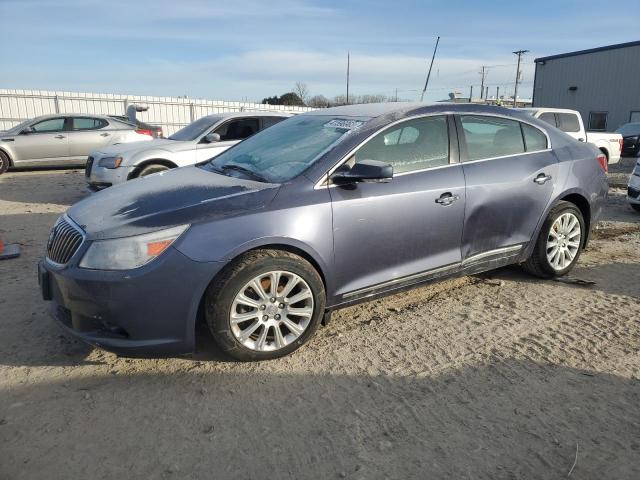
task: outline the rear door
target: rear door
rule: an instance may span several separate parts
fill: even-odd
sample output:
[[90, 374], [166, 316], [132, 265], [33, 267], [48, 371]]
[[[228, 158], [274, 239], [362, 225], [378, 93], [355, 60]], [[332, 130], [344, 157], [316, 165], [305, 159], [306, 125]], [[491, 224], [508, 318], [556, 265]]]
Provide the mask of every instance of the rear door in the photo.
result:
[[365, 160], [376, 160], [391, 164], [394, 169], [393, 179], [387, 183], [358, 183], [352, 186], [329, 186], [332, 202], [337, 293], [346, 300], [421, 280], [443, 268], [456, 268], [461, 260], [460, 245], [463, 222], [465, 197], [463, 172], [458, 160], [456, 143], [449, 140], [448, 131], [455, 126], [443, 115], [410, 119], [390, 127], [370, 139], [347, 160], [346, 166]]
[[259, 118], [239, 118], [237, 119], [232, 119], [214, 128], [212, 132], [220, 134], [220, 141], [212, 143], [205, 143], [204, 136], [200, 143], [196, 146], [196, 162], [200, 162], [216, 156], [225, 150], [248, 137], [258, 132], [260, 127]]
[[531, 240], [537, 225], [550, 200], [558, 172], [557, 158], [550, 148], [546, 134], [534, 126], [507, 118], [482, 115], [462, 115], [456, 117], [466, 186], [466, 207], [461, 249], [463, 262], [517, 253]]
[[68, 134], [69, 140], [69, 151], [70, 161], [81, 163], [85, 162], [90, 152], [109, 144], [112, 136], [115, 132], [107, 130], [109, 124], [106, 120], [98, 118], [86, 116], [69, 118], [71, 123]]
[[68, 142], [68, 135], [65, 129], [65, 117], [56, 117], [43, 120], [31, 125], [32, 132], [19, 134], [14, 137], [14, 150], [17, 154], [14, 160], [24, 164], [28, 163], [41, 164], [55, 164], [66, 161], [69, 155]]

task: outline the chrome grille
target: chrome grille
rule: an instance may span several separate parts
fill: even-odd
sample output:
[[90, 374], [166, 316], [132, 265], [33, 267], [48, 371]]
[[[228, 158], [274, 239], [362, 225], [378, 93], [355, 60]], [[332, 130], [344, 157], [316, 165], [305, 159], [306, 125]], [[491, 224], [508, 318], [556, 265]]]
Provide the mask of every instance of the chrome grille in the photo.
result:
[[82, 231], [74, 225], [64, 216], [61, 216], [51, 230], [47, 244], [47, 258], [51, 261], [58, 264], [66, 264], [76, 252], [82, 243], [84, 238]]

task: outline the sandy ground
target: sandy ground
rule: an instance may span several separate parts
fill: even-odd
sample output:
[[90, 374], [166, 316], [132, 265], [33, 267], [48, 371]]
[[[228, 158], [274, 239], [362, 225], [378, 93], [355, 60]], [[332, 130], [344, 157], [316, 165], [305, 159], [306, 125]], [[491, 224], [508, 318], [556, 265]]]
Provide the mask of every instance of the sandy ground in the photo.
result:
[[81, 171], [15, 172], [0, 176], [0, 236], [21, 243], [24, 254], [18, 259], [0, 262], [0, 479], [126, 479], [397, 478], [567, 478], [586, 479], [640, 479], [640, 216], [627, 207], [622, 189], [613, 190], [603, 221], [571, 277], [597, 282], [592, 287], [531, 278], [515, 267], [437, 284], [341, 311], [304, 348], [288, 358], [259, 364], [237, 364], [219, 355], [204, 329], [200, 330], [198, 350], [192, 357], [155, 360], [124, 359], [86, 346], [63, 334], [47, 315], [37, 287], [36, 262], [42, 253], [49, 229], [61, 212], [84, 196]]

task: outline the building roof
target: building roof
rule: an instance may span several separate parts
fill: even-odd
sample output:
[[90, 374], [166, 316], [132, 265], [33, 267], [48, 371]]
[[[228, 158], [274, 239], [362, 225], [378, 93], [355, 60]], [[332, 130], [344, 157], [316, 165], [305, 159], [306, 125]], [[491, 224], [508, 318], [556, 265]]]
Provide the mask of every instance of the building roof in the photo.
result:
[[595, 48], [566, 53], [543, 57], [537, 58], [534, 61], [535, 63], [562, 58], [581, 55], [611, 50], [636, 46], [640, 46], [640, 41], [635, 41], [631, 42], [617, 44]]

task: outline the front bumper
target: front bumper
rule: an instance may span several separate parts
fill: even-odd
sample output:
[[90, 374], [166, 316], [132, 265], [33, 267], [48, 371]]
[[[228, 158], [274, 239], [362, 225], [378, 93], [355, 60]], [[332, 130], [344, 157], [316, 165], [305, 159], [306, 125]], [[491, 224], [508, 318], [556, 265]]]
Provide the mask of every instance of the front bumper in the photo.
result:
[[104, 271], [81, 269], [74, 265], [59, 267], [44, 259], [39, 265], [39, 281], [43, 298], [51, 301], [50, 313], [65, 329], [75, 336], [88, 343], [123, 356], [166, 356], [192, 352], [195, 347], [195, 324], [200, 301], [210, 281], [224, 264], [218, 263], [193, 261], [172, 247], [160, 257], [149, 264], [134, 270], [122, 271]]
[[94, 153], [87, 163], [85, 171], [85, 178], [90, 190], [94, 191], [114, 185], [126, 182], [130, 174], [135, 167], [123, 166], [114, 169], [110, 169], [99, 166], [99, 162], [102, 157]]

